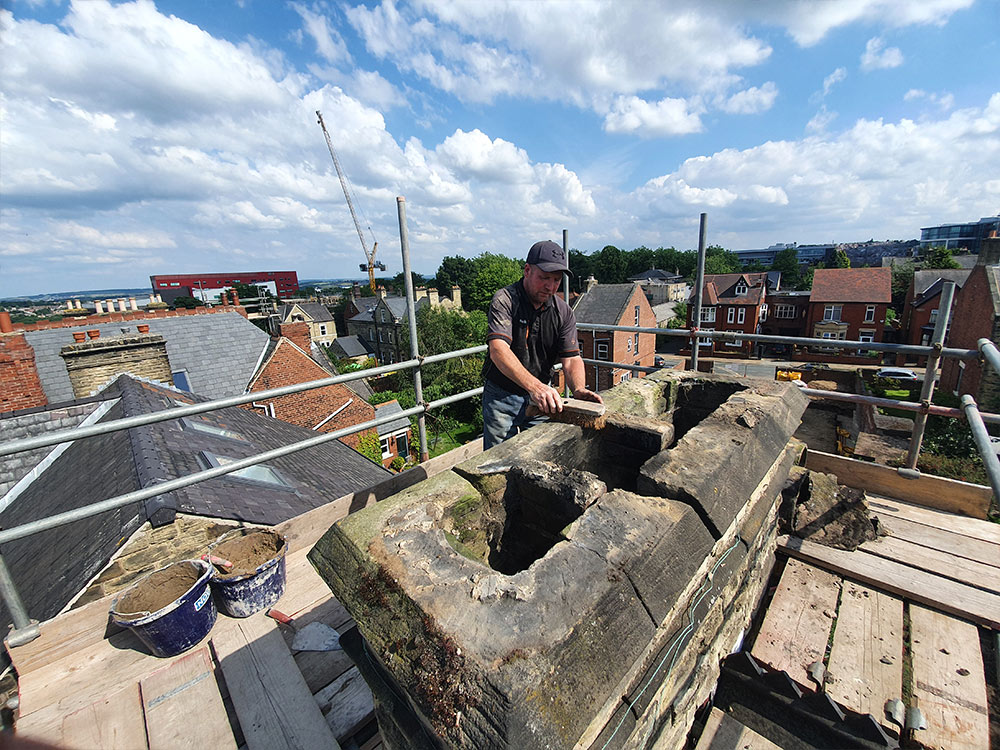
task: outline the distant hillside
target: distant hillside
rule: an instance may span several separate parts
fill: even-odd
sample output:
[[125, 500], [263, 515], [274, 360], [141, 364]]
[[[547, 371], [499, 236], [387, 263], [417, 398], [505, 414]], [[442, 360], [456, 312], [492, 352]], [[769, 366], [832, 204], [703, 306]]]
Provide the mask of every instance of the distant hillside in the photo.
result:
[[75, 299], [88, 300], [127, 297], [148, 297], [151, 292], [150, 286], [141, 288], [130, 288], [72, 291], [33, 295], [25, 295], [13, 297], [0, 298], [0, 302], [10, 304], [27, 303], [31, 304], [60, 302], [64, 302], [69, 299]]

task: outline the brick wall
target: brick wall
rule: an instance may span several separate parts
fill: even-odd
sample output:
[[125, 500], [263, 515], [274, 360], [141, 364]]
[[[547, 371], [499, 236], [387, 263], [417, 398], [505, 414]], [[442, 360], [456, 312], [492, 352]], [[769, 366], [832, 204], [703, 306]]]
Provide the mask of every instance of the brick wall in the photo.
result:
[[68, 345], [62, 348], [60, 355], [64, 360], [75, 397], [79, 398], [89, 395], [118, 375], [128, 373], [158, 382], [173, 384], [170, 366], [163, 337], [158, 335], [139, 335], [99, 339]]
[[[374, 419], [376, 409], [344, 385], [335, 384], [320, 388], [258, 402], [273, 406], [273, 417], [312, 430], [336, 411], [335, 416], [324, 423], [317, 431], [327, 433]], [[308, 356], [294, 347], [287, 338], [280, 342], [275, 351], [251, 386], [249, 392], [256, 392], [330, 377], [330, 373], [321, 367]], [[356, 433], [339, 439], [346, 445], [356, 449], [361, 433]], [[308, 338], [308, 323], [292, 324], [303, 327]], [[261, 413], [249, 404], [244, 407]]]
[[10, 411], [46, 405], [47, 401], [36, 368], [34, 351], [23, 335], [19, 333], [0, 334], [0, 412]]

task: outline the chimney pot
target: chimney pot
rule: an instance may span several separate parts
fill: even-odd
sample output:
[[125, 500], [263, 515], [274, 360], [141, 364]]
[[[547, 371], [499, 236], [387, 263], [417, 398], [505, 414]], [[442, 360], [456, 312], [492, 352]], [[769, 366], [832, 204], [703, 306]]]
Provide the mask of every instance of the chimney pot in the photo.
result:
[[104, 308], [100, 300], [95, 300], [95, 314], [104, 314]]
[[137, 302], [135, 297], [130, 297], [128, 301], [129, 301], [129, 305], [131, 310], [134, 311], [138, 311], [138, 307]]
[[87, 336], [86, 332], [82, 331], [73, 332], [73, 337], [75, 342], [81, 342], [85, 341]]
[[88, 329], [86, 332], [87, 336], [92, 340], [100, 338], [100, 329]]

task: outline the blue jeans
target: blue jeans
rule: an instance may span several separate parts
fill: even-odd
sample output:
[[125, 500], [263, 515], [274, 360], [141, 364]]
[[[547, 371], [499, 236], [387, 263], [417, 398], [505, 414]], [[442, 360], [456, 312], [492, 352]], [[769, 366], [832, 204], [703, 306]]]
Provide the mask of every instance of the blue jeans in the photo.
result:
[[486, 379], [482, 399], [482, 409], [484, 429], [483, 436], [483, 449], [487, 450], [517, 434], [521, 430], [539, 423], [542, 419], [527, 419], [526, 410], [529, 403], [529, 397], [508, 392], [491, 381]]

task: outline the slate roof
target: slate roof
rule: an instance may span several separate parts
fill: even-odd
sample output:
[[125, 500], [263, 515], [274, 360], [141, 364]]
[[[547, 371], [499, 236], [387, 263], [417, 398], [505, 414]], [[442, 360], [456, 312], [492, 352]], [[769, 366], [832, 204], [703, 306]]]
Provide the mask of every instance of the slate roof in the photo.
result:
[[[133, 328], [139, 323], [149, 324], [151, 334], [159, 334], [165, 339], [168, 357], [172, 370], [187, 370], [190, 386], [195, 392], [212, 399], [241, 393], [252, 376], [270, 337], [237, 312], [225, 312], [102, 324], [87, 327], [100, 329], [102, 337], [120, 335], [123, 327]], [[61, 348], [73, 342], [73, 333], [81, 328], [59, 328], [25, 332], [26, 339], [35, 351], [36, 365], [45, 395], [50, 403], [70, 401], [74, 395], [64, 361], [59, 355]]]
[[629, 281], [644, 282], [676, 283], [684, 280], [681, 275], [653, 268], [643, 272], [629, 277]]
[[[393, 296], [386, 296], [382, 301], [385, 303], [393, 317], [398, 321], [408, 320], [407, 313], [407, 306], [405, 297]], [[365, 309], [348, 320], [361, 323], [373, 322], [374, 318], [374, 313], [377, 305], [373, 304], [370, 308]], [[422, 298], [416, 301], [416, 308], [419, 309], [430, 304], [427, 298]]]
[[332, 322], [334, 319], [327, 307], [319, 303], [303, 302], [283, 305], [281, 313], [281, 323], [289, 322], [289, 319], [294, 309], [298, 308], [307, 316], [309, 321], [316, 322]]
[[830, 302], [887, 303], [891, 302], [891, 280], [892, 272], [890, 268], [874, 267], [875, 268], [816, 269], [814, 273], [810, 302]]
[[[378, 426], [377, 430], [380, 438], [410, 428], [410, 423], [408, 418], [404, 417], [398, 419]], [[403, 412], [402, 408], [396, 400], [384, 403], [375, 406], [376, 414], [376, 418], [379, 419], [393, 414]]]
[[331, 345], [331, 348], [337, 356], [344, 358], [363, 356], [370, 354], [369, 349], [358, 336], [354, 335], [338, 337]]
[[[637, 284], [632, 282], [623, 284], [597, 284], [579, 297], [574, 306], [574, 311], [578, 323], [588, 323], [604, 325], [613, 325], [618, 324]], [[635, 323], [633, 319], [629, 324]]]
[[959, 289], [963, 286], [971, 273], [971, 269], [928, 269], [915, 272], [913, 279], [914, 293], [913, 306], [919, 306], [930, 298], [939, 295], [942, 285], [940, 281], [953, 281]]
[[[235, 477], [223, 476], [7, 544], [3, 553], [31, 617], [41, 620], [54, 615], [100, 571], [116, 549], [155, 512], [160, 521], [169, 522], [175, 512], [272, 525], [384, 480], [390, 473], [336, 440], [267, 462], [291, 486], [282, 489]], [[7, 528], [203, 470], [207, 454], [239, 459], [316, 436], [314, 432], [234, 406], [187, 419], [230, 431], [241, 440], [197, 431], [178, 419], [76, 441], [20, 492], [16, 499], [0, 512], [0, 526]], [[207, 400], [169, 387], [122, 376], [101, 393], [110, 408], [100, 422], [174, 407], [176, 400], [191, 402]], [[0, 610], [0, 624], [7, 622], [7, 613]]]
[[[0, 443], [32, 437], [46, 433], [78, 426], [99, 407], [99, 401], [92, 398], [54, 407], [49, 406], [20, 411], [0, 420]], [[4, 495], [23, 477], [42, 461], [54, 449], [46, 447], [0, 457], [0, 507]]]

